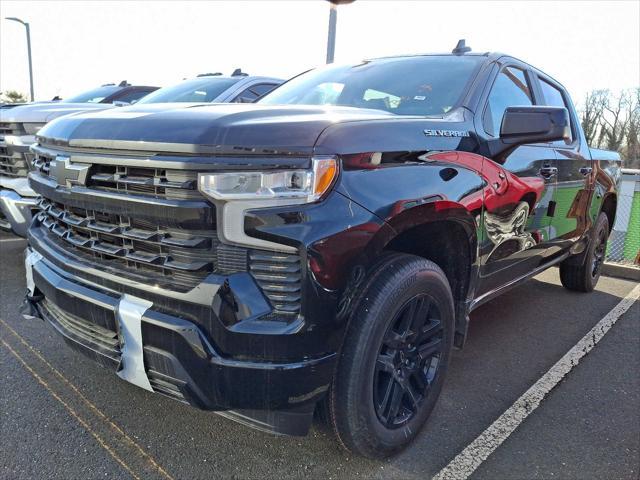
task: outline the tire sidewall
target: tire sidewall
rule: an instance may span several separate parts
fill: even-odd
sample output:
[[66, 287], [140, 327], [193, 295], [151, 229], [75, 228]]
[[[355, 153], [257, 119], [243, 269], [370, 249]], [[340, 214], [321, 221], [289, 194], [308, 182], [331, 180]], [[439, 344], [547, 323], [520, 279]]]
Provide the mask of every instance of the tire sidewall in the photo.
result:
[[[454, 310], [451, 292], [445, 276], [440, 270], [424, 269], [412, 272], [391, 288], [389, 294], [376, 305], [370, 305], [366, 297], [356, 311], [360, 314], [364, 314], [374, 318], [368, 318], [367, 323], [371, 326], [366, 350], [362, 360], [362, 368], [364, 373], [360, 378], [357, 394], [358, 402], [361, 407], [361, 420], [365, 427], [377, 441], [376, 449], [384, 449], [390, 454], [398, 450], [408, 443], [418, 432], [434, 408], [444, 381], [453, 342]], [[398, 311], [405, 303], [418, 294], [426, 294], [438, 307], [442, 316], [444, 348], [440, 357], [437, 374], [420, 410], [411, 420], [401, 427], [389, 430], [379, 421], [373, 401], [374, 367], [383, 338]]]
[[589, 247], [589, 253], [586, 258], [584, 267], [585, 271], [584, 270], [585, 279], [590, 287], [590, 291], [594, 289], [600, 277], [602, 270], [602, 264], [600, 267], [595, 278], [592, 274], [592, 267], [596, 246], [597, 240], [604, 229], [605, 233], [604, 240], [606, 246], [609, 233], [609, 223], [608, 218], [604, 213], [600, 213], [594, 228], [592, 240]]

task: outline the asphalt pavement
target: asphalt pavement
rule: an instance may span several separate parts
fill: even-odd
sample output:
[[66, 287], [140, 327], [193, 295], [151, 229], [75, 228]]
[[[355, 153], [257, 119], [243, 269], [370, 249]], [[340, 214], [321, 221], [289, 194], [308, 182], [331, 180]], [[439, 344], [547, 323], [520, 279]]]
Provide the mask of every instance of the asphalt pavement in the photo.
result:
[[[307, 438], [278, 437], [252, 430], [210, 412], [203, 412], [130, 385], [71, 350], [43, 321], [26, 321], [18, 314], [25, 288], [23, 258], [25, 243], [0, 234], [0, 478], [5, 479], [204, 478], [317, 479], [366, 478], [429, 479], [449, 463], [504, 412], [637, 285], [631, 281], [602, 277], [596, 291], [589, 295], [569, 292], [560, 287], [557, 270], [552, 269], [473, 312], [469, 339], [464, 350], [455, 352], [443, 393], [427, 425], [410, 448], [390, 461], [370, 461], [342, 452], [326, 427], [316, 421]], [[636, 302], [600, 341], [472, 475], [474, 479], [639, 479], [640, 469], [640, 304]]]

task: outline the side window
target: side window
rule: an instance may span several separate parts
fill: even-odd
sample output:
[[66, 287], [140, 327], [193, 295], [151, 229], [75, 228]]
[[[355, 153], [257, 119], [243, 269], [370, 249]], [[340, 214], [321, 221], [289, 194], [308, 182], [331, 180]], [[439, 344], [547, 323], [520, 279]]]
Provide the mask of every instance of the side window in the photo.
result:
[[512, 106], [527, 106], [533, 104], [533, 98], [531, 94], [531, 89], [523, 70], [513, 67], [506, 67], [499, 74], [493, 86], [489, 96], [487, 107], [484, 113], [483, 120], [484, 127], [487, 132], [494, 136], [499, 136], [502, 119], [506, 108]]
[[[544, 104], [548, 106], [565, 107], [570, 113], [570, 110], [565, 101], [562, 92], [556, 87], [541, 78], [539, 78], [540, 85], [544, 99]], [[552, 143], [560, 145], [565, 145], [565, 141], [562, 140]], [[571, 131], [573, 131], [573, 127], [571, 125], [571, 118], [570, 123]], [[573, 141], [572, 137], [569, 143]]]
[[235, 103], [253, 103], [258, 97], [258, 95], [253, 92], [252, 92], [250, 88], [248, 88], [244, 90], [232, 101]]
[[277, 86], [276, 84], [264, 83], [262, 84], [258, 84], [251, 87], [251, 90], [259, 96], [257, 97], [261, 97], [268, 93], [272, 90]]
[[252, 103], [276, 87], [275, 84], [265, 84], [257, 84], [249, 87], [240, 93], [233, 102], [240, 103]]
[[116, 101], [126, 102], [131, 104], [135, 103], [143, 97], [152, 92], [148, 90], [132, 90], [126, 93], [125, 93], [117, 98]]

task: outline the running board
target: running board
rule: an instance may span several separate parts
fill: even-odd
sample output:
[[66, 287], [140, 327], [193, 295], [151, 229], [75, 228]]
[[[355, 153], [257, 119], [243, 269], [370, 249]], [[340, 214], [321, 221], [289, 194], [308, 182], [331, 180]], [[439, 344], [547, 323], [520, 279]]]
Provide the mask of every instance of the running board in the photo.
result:
[[565, 253], [555, 258], [549, 262], [518, 278], [506, 284], [484, 294], [473, 300], [468, 311], [470, 312], [481, 305], [493, 299], [519, 285], [545, 270], [561, 262], [570, 256], [570, 252], [565, 252]]

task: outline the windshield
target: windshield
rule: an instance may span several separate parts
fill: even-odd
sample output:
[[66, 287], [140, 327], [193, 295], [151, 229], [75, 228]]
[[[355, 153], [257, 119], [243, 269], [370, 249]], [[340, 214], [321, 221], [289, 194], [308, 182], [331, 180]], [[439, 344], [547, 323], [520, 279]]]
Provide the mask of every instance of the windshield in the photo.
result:
[[278, 105], [287, 104], [310, 105], [338, 105], [382, 110], [400, 115], [411, 115], [430, 116], [444, 114], [459, 103], [465, 88], [483, 57], [473, 56], [446, 56], [426, 56], [404, 57], [366, 61], [360, 64], [322, 67], [299, 76], [279, 87], [257, 102], [263, 104]]
[[92, 90], [87, 91], [75, 96], [62, 100], [62, 102], [67, 103], [100, 103], [104, 99], [122, 88], [114, 85], [112, 86], [104, 86], [96, 88]]
[[212, 102], [223, 92], [231, 86], [240, 80], [240, 78], [199, 78], [188, 80], [176, 85], [162, 88], [146, 96], [138, 102], [138, 104], [157, 103], [184, 102]]

